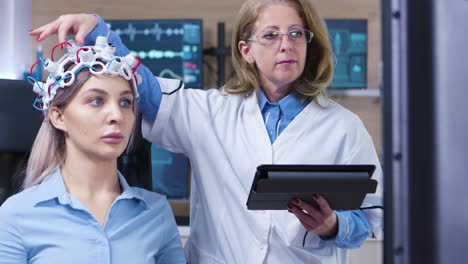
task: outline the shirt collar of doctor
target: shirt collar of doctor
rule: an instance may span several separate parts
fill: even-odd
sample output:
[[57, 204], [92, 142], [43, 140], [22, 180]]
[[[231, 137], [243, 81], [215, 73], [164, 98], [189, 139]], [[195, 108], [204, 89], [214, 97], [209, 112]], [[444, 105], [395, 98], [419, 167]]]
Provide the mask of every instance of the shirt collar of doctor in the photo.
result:
[[258, 98], [260, 110], [263, 111], [267, 103], [271, 105], [278, 105], [283, 116], [283, 119], [287, 120], [291, 120], [311, 101], [308, 99], [304, 99], [299, 97], [299, 95], [294, 92], [290, 93], [279, 101], [275, 103], [271, 103], [268, 99], [264, 93], [262, 89], [258, 89]]
[[[71, 199], [69, 194], [67, 191], [59, 168], [56, 168], [51, 174], [44, 179], [44, 181], [36, 188], [39, 188], [39, 193], [36, 200], [35, 205], [52, 199], [57, 198], [60, 204], [66, 205], [71, 203]], [[122, 192], [116, 200], [127, 199], [132, 199], [134, 198], [143, 202], [145, 209], [149, 206], [148, 205], [142, 196], [129, 186], [127, 182], [121, 173], [117, 171], [120, 183], [122, 188]]]

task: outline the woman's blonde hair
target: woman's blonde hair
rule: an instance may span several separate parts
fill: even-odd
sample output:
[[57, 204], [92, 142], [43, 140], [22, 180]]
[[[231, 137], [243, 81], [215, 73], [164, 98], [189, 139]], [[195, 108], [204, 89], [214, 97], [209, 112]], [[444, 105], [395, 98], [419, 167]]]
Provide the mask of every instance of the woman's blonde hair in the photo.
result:
[[304, 70], [302, 74], [293, 84], [293, 89], [303, 95], [315, 100], [319, 94], [326, 95], [326, 89], [332, 80], [334, 71], [333, 54], [326, 26], [309, 0], [247, 0], [242, 6], [238, 14], [231, 43], [232, 51], [232, 60], [236, 75], [225, 84], [221, 89], [226, 92], [232, 94], [251, 94], [256, 88], [260, 86], [260, 77], [259, 72], [256, 66], [245, 61], [237, 46], [240, 41], [248, 41], [255, 29], [254, 25], [264, 7], [271, 5], [287, 5], [293, 7], [303, 21], [305, 29], [312, 31], [314, 35], [311, 42], [307, 44], [307, 52]]
[[[34, 142], [31, 150], [26, 169], [25, 177], [23, 181], [22, 188], [24, 189], [41, 183], [53, 170], [62, 165], [66, 157], [65, 132], [54, 127], [46, 116], [42, 123]], [[82, 86], [92, 75], [87, 69], [82, 69], [75, 77], [75, 81], [69, 86], [65, 88], [57, 90], [57, 93], [50, 105], [50, 109], [55, 106], [63, 110], [78, 92]], [[127, 150], [131, 147], [135, 129], [135, 123], [134, 123]], [[134, 96], [136, 95], [135, 88], [130, 81], [131, 90]], [[133, 106], [133, 112], [136, 113], [136, 103]]]

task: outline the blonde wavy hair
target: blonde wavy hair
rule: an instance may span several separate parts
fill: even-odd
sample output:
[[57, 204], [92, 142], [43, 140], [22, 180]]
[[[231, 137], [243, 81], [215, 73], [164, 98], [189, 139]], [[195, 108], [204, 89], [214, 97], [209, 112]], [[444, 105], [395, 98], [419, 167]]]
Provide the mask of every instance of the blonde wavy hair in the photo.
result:
[[315, 9], [309, 0], [248, 0], [242, 5], [238, 14], [231, 43], [232, 51], [232, 62], [236, 75], [225, 84], [221, 89], [224, 92], [231, 94], [252, 94], [256, 88], [260, 86], [260, 75], [256, 65], [247, 63], [244, 59], [240, 51], [237, 47], [240, 40], [248, 41], [255, 29], [254, 26], [261, 12], [266, 6], [273, 5], [286, 5], [295, 9], [303, 21], [305, 28], [313, 32], [314, 36], [311, 42], [307, 44], [307, 52], [304, 70], [301, 76], [292, 84], [294, 90], [303, 95], [314, 100], [320, 95], [326, 96], [326, 89], [332, 80], [334, 71], [333, 54], [327, 29], [324, 22], [320, 17]]

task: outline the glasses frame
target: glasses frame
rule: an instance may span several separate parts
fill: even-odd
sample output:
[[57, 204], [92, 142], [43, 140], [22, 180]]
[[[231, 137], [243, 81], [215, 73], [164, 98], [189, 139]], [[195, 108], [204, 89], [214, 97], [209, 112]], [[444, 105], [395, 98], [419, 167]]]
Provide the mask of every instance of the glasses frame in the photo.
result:
[[[271, 43], [262, 43], [260, 36], [261, 35], [263, 31], [254, 35], [247, 39], [247, 41], [254, 41], [256, 40], [260, 42], [261, 44], [266, 45], [273, 45], [277, 43], [278, 43], [279, 40], [282, 40], [284, 35], [287, 35], [288, 39], [293, 43], [306, 43], [306, 44], [311, 42], [314, 36], [313, 32], [309, 30], [305, 29], [293, 29], [285, 33], [283, 33], [279, 31], [273, 30], [270, 31], [279, 33], [278, 38], [277, 38]], [[299, 30], [303, 30], [304, 32], [308, 32], [310, 35], [309, 39], [304, 42], [297, 42], [297, 39], [292, 38], [290, 34], [292, 32], [297, 31]]]

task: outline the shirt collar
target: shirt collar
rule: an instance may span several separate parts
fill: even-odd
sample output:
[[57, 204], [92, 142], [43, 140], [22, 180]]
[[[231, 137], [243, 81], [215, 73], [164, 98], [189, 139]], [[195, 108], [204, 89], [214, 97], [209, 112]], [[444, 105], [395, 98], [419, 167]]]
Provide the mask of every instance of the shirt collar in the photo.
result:
[[306, 99], [300, 98], [298, 94], [294, 92], [290, 93], [279, 101], [275, 103], [271, 103], [266, 96], [262, 89], [257, 89], [259, 90], [258, 95], [259, 106], [262, 113], [264, 109], [267, 104], [272, 105], [278, 105], [283, 116], [284, 120], [292, 120], [299, 112], [303, 110], [306, 105], [310, 102], [310, 99]]
[[[60, 168], [56, 168], [50, 175], [46, 177], [38, 187], [39, 189], [35, 205], [52, 199], [57, 198], [61, 204], [70, 204], [71, 200], [70, 196], [66, 189], [61, 173]], [[137, 192], [133, 188], [129, 186], [127, 182], [121, 173], [117, 171], [118, 176], [122, 190], [122, 194], [118, 196], [116, 200], [125, 199], [136, 199], [142, 201], [146, 209], [148, 205], [141, 194]]]
[[126, 180], [122, 174], [118, 171], [117, 172], [118, 176], [121, 186], [122, 190], [122, 194], [116, 199], [136, 199], [142, 201], [145, 207], [145, 210], [148, 206], [148, 205], [143, 196], [133, 188], [129, 186]]
[[67, 191], [62, 178], [59, 168], [55, 168], [38, 186], [32, 187], [39, 189], [36, 198], [36, 204], [56, 198], [61, 199], [68, 195]]

